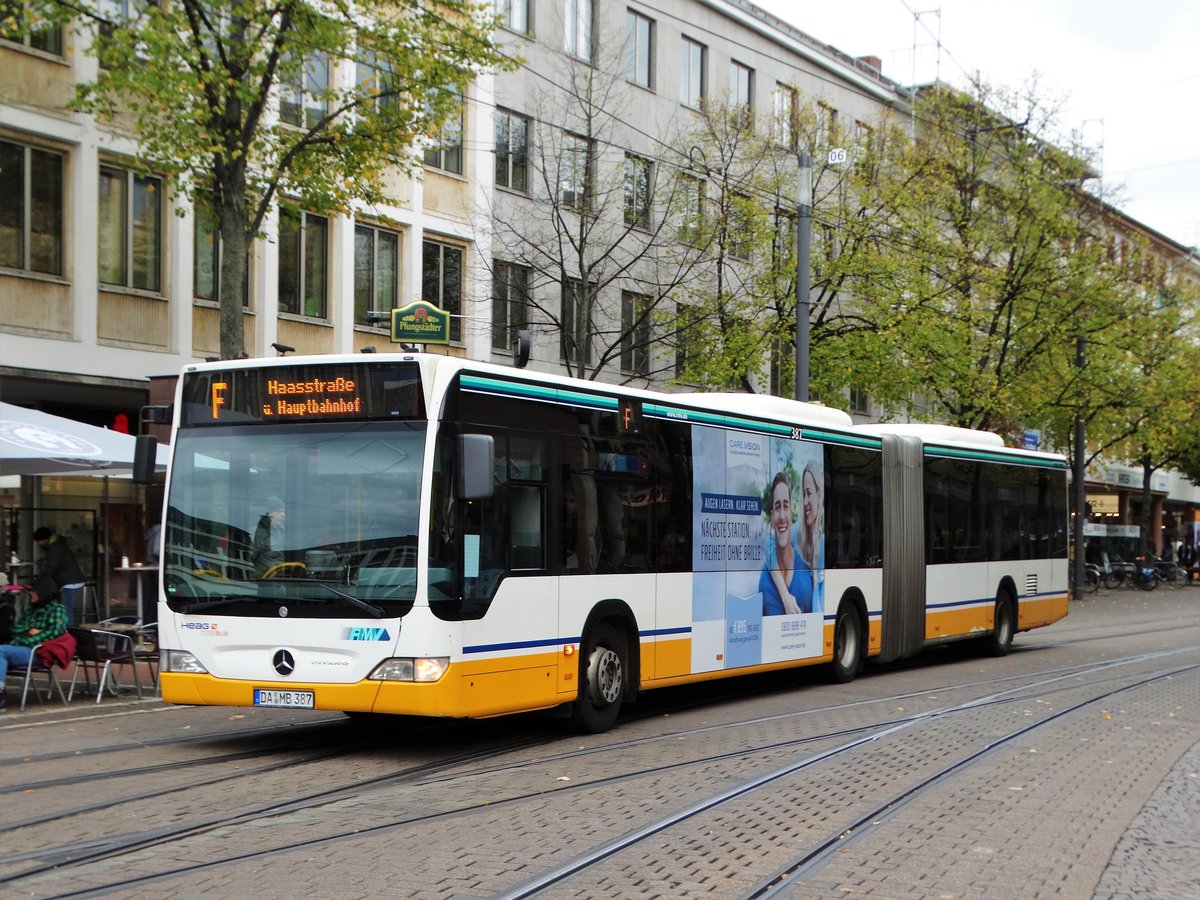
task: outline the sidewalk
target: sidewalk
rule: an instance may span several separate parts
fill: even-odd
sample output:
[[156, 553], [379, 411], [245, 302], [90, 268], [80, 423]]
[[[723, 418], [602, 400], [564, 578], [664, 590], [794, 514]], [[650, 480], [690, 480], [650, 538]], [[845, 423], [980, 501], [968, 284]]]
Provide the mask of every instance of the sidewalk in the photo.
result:
[[[47, 675], [36, 671], [31, 682], [25, 710], [20, 709], [23, 676], [11, 675], [5, 683], [6, 709], [0, 711], [0, 722], [10, 722], [17, 717], [91, 706], [105, 706], [139, 700], [129, 665], [114, 665], [109, 674], [109, 683], [117, 678], [117, 695], [106, 687], [105, 694], [98, 705], [96, 701], [96, 678], [93, 672], [86, 673], [91, 677], [90, 691], [83, 670], [78, 673], [73, 697], [67, 703], [55, 689], [47, 699]], [[138, 680], [141, 686], [141, 700], [158, 698], [157, 683], [153, 677], [148, 663], [140, 662], [136, 666]], [[54, 677], [65, 699], [70, 693], [71, 683], [79, 663], [74, 663], [65, 669], [54, 668]]]

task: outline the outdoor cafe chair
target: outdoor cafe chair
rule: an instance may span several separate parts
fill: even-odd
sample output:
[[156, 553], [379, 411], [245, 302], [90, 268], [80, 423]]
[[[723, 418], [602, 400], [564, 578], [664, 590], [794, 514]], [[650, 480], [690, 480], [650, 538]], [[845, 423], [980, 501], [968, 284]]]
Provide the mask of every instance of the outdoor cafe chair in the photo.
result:
[[135, 659], [147, 666], [152, 684], [156, 690], [158, 686], [159, 654], [157, 628], [157, 622], [138, 627], [136, 634], [136, 639], [133, 649]]
[[[64, 697], [62, 687], [55, 675], [52, 666], [47, 666], [38, 660], [38, 651], [40, 643], [31, 648], [30, 662], [26, 665], [10, 665], [8, 669], [8, 677], [22, 677], [22, 687], [20, 709], [24, 711], [31, 686], [40, 701], [45, 702], [52, 698], [54, 691], [58, 692], [60, 700], [65, 704], [69, 698]], [[46, 687], [44, 697], [38, 685], [35, 675], [46, 674]]]
[[91, 672], [97, 675], [96, 702], [101, 702], [106, 686], [115, 697], [119, 688], [114, 667], [123, 665], [131, 668], [138, 699], [142, 697], [137, 659], [134, 654], [133, 634], [106, 631], [95, 629], [73, 627], [69, 630], [76, 640], [75, 668], [67, 698], [68, 702], [72, 699], [80, 670], [84, 673], [86, 689], [91, 690]]

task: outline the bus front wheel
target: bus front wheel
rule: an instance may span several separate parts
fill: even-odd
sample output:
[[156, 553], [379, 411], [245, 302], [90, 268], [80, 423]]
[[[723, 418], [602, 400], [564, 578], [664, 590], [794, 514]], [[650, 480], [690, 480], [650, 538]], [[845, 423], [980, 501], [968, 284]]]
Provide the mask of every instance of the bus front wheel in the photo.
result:
[[615, 627], [608, 623], [601, 623], [590, 631], [581, 656], [579, 694], [572, 707], [572, 722], [579, 730], [591, 733], [605, 732], [614, 724], [620, 709], [624, 691], [625, 669], [625, 643]]
[[852, 603], [847, 602], [840, 605], [835, 621], [833, 657], [830, 669], [832, 680], [837, 683], [848, 683], [856, 677], [863, 661], [863, 633], [862, 622], [857, 610]]

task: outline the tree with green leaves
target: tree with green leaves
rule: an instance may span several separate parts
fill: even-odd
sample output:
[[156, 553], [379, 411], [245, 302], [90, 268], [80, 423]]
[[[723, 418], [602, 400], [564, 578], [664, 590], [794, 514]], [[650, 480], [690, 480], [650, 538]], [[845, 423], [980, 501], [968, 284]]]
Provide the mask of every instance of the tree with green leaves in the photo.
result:
[[[1023, 427], [1038, 427], [1051, 415], [1044, 404], [1056, 372], [1068, 371], [1074, 358], [1076, 337], [1118, 323], [1120, 311], [1100, 302], [1115, 295], [1105, 284], [1111, 277], [1097, 244], [1085, 239], [1101, 226], [1095, 207], [1078, 188], [1089, 173], [1081, 147], [1062, 150], [1050, 141], [1056, 114], [1033, 93], [1013, 95], [978, 85], [969, 93], [936, 86], [920, 97], [915, 109], [916, 134], [893, 168], [880, 171], [881, 181], [861, 186], [884, 212], [885, 229], [867, 253], [898, 274], [892, 297], [863, 297], [862, 314], [873, 322], [881, 342], [876, 351], [859, 354], [878, 366], [866, 379], [881, 391], [887, 404], [902, 408], [911, 396], [929, 397], [941, 417], [956, 425], [993, 430], [1012, 436]], [[899, 257], [901, 264], [888, 267], [886, 259]]]
[[136, 137], [140, 165], [164, 177], [182, 195], [207, 205], [222, 247], [219, 281], [221, 357], [244, 356], [243, 301], [249, 251], [272, 208], [345, 213], [356, 202], [387, 202], [389, 181], [397, 172], [411, 174], [421, 162], [415, 151], [420, 140], [434, 135], [460, 110], [464, 89], [481, 71], [515, 66], [492, 42], [493, 21], [482, 6], [463, 0], [360, 0], [352, 5], [287, 0], [266, 4], [240, 0], [176, 0], [166, 3], [111, 0], [87, 7], [57, 0], [31, 0], [31, 21], [70, 20], [82, 31], [100, 65], [97, 80], [79, 85], [76, 107], [95, 116], [101, 126]]
[[[714, 276], [692, 288], [705, 353], [694, 355], [685, 377], [693, 382], [723, 389], [767, 390], [787, 396], [793, 395], [796, 316], [796, 252], [801, 152], [811, 159], [812, 209], [810, 292], [811, 393], [816, 397], [832, 397], [854, 384], [864, 384], [878, 364], [867, 365], [865, 354], [879, 354], [878, 325], [867, 312], [884, 307], [900, 295], [909, 259], [879, 250], [889, 230], [888, 211], [878, 204], [887, 196], [875, 188], [880, 172], [908, 139], [888, 116], [850, 135], [817, 103], [797, 109], [792, 121], [751, 120], [736, 108], [709, 103], [689, 139], [708, 188], [705, 222]], [[830, 149], [846, 149], [845, 163], [830, 161]]]

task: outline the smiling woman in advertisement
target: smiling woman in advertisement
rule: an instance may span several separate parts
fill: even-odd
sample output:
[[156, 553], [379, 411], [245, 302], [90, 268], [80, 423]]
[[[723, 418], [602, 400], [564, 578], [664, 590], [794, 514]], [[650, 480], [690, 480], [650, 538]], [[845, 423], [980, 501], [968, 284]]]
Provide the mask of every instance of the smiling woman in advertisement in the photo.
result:
[[771, 482], [769, 511], [770, 533], [767, 552], [758, 587], [763, 595], [763, 615], [793, 615], [812, 611], [814, 577], [797, 546], [794, 526], [794, 506], [788, 476], [782, 471], [776, 474]]

